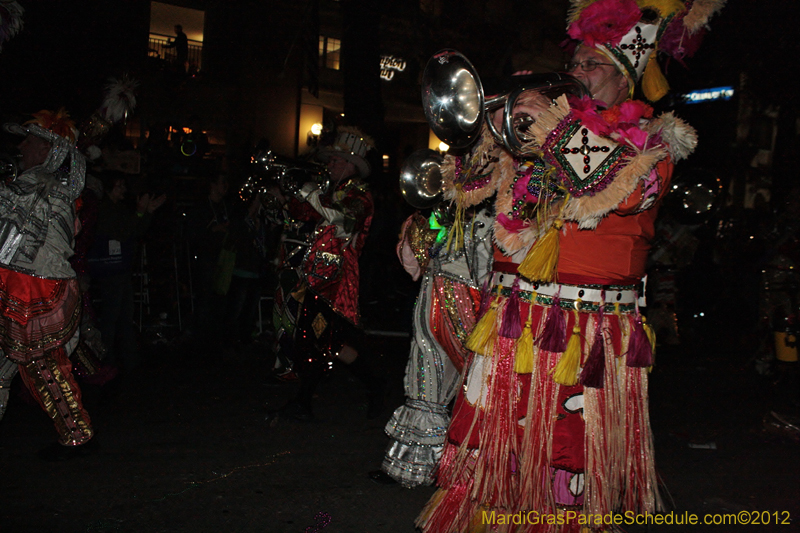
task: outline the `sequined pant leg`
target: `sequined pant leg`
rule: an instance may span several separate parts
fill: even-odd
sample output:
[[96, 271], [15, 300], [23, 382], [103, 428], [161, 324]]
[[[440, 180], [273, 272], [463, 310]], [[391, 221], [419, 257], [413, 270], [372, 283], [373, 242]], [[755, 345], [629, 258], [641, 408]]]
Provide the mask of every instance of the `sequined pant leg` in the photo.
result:
[[9, 398], [11, 384], [18, 371], [18, 365], [3, 355], [2, 350], [0, 350], [0, 419], [1, 421], [6, 410]]
[[59, 435], [59, 442], [63, 445], [77, 445], [84, 444], [92, 438], [93, 432], [89, 416], [82, 404], [80, 389], [71, 372], [72, 365], [64, 348], [60, 347], [45, 353], [43, 357], [35, 359], [26, 364], [20, 366], [20, 374], [26, 387], [52, 420]]

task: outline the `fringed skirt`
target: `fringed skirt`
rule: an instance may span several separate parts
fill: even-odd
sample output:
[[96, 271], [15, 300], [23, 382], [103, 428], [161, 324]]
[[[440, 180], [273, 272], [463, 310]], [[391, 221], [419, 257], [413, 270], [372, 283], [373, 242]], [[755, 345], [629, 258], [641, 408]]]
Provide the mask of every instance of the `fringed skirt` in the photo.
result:
[[652, 363], [653, 340], [638, 311], [636, 287], [627, 286], [532, 285], [513, 275], [494, 273], [492, 291], [485, 297], [480, 319], [467, 343], [473, 353], [456, 403], [445, 449], [437, 474], [439, 488], [416, 521], [424, 533], [580, 531], [583, 526], [599, 531], [605, 528], [596, 521], [609, 513], [657, 511], [661, 507], [655, 472], [648, 409], [648, 368]]

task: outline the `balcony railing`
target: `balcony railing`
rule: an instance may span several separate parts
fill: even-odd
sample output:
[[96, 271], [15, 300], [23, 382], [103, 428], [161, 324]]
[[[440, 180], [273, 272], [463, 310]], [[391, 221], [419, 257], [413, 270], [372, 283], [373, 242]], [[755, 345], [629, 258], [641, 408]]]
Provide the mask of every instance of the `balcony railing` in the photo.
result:
[[[170, 64], [174, 63], [176, 59], [176, 52], [175, 48], [166, 48], [175, 37], [160, 34], [150, 33], [149, 40], [148, 55], [152, 58], [160, 59]], [[200, 72], [202, 64], [202, 41], [188, 40], [188, 61], [187, 72]]]

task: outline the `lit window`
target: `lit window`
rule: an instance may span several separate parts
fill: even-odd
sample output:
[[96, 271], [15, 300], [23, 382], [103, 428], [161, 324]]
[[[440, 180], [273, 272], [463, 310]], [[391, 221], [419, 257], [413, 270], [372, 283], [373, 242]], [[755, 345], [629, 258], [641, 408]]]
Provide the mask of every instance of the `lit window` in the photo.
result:
[[320, 35], [319, 38], [319, 48], [320, 64], [326, 68], [336, 70], [340, 69], [341, 40], [339, 39], [324, 36]]

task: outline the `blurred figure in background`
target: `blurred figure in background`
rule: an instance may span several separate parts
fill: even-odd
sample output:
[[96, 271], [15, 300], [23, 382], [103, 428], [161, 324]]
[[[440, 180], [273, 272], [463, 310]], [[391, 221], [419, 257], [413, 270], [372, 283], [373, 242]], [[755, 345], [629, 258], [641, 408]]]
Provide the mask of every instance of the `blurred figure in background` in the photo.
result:
[[193, 318], [183, 337], [201, 344], [207, 341], [218, 345], [220, 341], [218, 334], [221, 326], [224, 298], [215, 291], [215, 275], [219, 274], [218, 263], [230, 255], [222, 252], [233, 245], [229, 240], [229, 231], [231, 223], [231, 207], [227, 197], [229, 182], [227, 174], [216, 174], [205, 181], [207, 193], [192, 210], [187, 213], [186, 234], [192, 259], [192, 289], [195, 300]]
[[154, 198], [148, 193], [141, 194], [136, 200], [135, 210], [124, 203], [128, 188], [126, 175], [117, 171], [105, 171], [102, 176], [106, 193], [100, 203], [97, 220], [94, 244], [89, 254], [90, 272], [97, 290], [95, 295], [100, 298], [100, 310], [98, 325], [103, 340], [108, 350], [107, 361], [116, 366], [124, 373], [130, 372], [139, 366], [140, 362], [134, 327], [134, 315], [133, 262], [138, 242], [150, 225], [153, 212], [165, 202], [166, 194]]
[[265, 226], [261, 213], [261, 195], [257, 194], [247, 203], [239, 202], [231, 224], [230, 237], [235, 255], [235, 260], [227, 295], [224, 332], [226, 345], [232, 345], [237, 349], [252, 343], [259, 301], [262, 293], [262, 274], [265, 268], [266, 248], [266, 237]]
[[365, 157], [374, 146], [372, 141], [355, 128], [340, 127], [332, 145], [321, 148], [317, 155], [317, 160], [327, 163], [330, 176], [330, 189], [323, 192], [315, 182], [306, 183], [296, 196], [314, 209], [320, 217], [301, 267], [303, 279], [294, 291], [302, 305], [295, 335], [295, 365], [300, 378], [300, 389], [294, 401], [287, 406], [286, 413], [299, 420], [313, 419], [312, 398], [326, 370], [336, 359], [341, 361], [368, 387], [368, 418], [377, 417], [382, 409], [382, 384], [373, 375], [369, 364], [363, 357], [363, 335], [359, 305], [359, 258], [369, 231], [373, 213], [373, 202], [364, 180], [370, 173], [370, 166]]
[[176, 69], [180, 72], [185, 73], [188, 65], [188, 37], [183, 31], [182, 25], [175, 25], [174, 30], [177, 36], [169, 43], [163, 47], [167, 49], [175, 48], [176, 54], [174, 64]]

